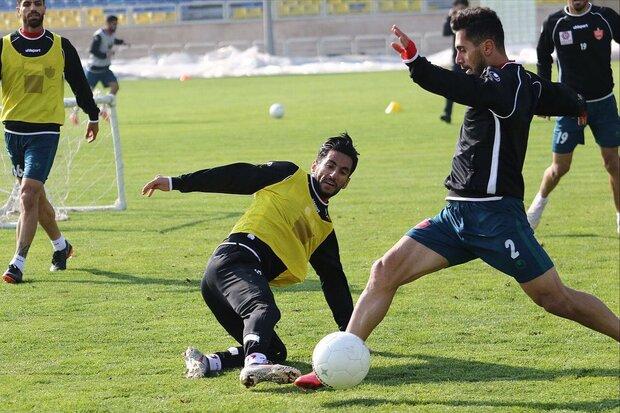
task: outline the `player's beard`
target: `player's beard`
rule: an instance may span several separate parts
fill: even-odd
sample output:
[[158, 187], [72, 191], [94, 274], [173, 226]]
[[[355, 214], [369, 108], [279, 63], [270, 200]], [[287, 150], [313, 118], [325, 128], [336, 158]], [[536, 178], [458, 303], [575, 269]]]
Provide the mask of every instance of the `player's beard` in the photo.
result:
[[321, 184], [322, 183], [319, 183], [317, 192], [318, 192], [320, 197], [324, 200], [326, 200], [334, 196], [339, 192], [341, 188], [338, 188], [336, 184], [334, 186], [331, 193], [328, 192], [324, 190]]
[[30, 13], [24, 20], [24, 27], [30, 28], [32, 29], [36, 29], [41, 27], [43, 23], [43, 15], [41, 15], [37, 13]]
[[582, 13], [586, 8], [589, 2], [587, 1], [584, 1], [582, 2], [573, 3], [572, 5], [573, 9], [578, 13]]
[[486, 64], [482, 51], [477, 49], [472, 52], [473, 59], [470, 59], [470, 69], [474, 75], [479, 76], [482, 74], [487, 65]]

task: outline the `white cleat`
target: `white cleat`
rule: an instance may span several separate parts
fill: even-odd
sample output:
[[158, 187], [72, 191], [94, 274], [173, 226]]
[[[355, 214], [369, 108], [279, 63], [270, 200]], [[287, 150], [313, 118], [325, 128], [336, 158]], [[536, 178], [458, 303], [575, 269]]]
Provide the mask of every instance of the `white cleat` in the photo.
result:
[[277, 364], [255, 364], [244, 367], [241, 371], [239, 378], [241, 383], [247, 388], [255, 386], [257, 383], [267, 381], [279, 384], [284, 384], [293, 383], [302, 374], [299, 370], [293, 367]]
[[207, 357], [198, 350], [189, 346], [188, 348], [184, 353], [184, 357], [186, 368], [186, 377], [195, 379], [204, 377], [209, 369], [209, 363]]

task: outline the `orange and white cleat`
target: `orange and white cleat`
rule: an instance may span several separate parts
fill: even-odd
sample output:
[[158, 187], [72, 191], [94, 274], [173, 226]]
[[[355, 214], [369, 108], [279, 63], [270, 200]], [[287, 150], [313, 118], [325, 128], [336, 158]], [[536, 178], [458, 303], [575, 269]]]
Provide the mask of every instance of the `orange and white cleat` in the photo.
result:
[[303, 375], [299, 377], [294, 381], [294, 385], [301, 389], [305, 391], [310, 390], [315, 390], [324, 387], [323, 385], [314, 371], [310, 372], [310, 373]]

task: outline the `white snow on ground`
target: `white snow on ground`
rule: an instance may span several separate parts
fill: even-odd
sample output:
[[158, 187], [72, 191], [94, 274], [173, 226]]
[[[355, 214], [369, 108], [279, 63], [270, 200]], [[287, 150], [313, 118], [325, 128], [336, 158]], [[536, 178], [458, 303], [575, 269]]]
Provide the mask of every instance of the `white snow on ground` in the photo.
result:
[[[403, 66], [398, 56], [375, 56], [355, 55], [331, 57], [281, 57], [261, 53], [254, 47], [243, 51], [230, 46], [213, 51], [201, 56], [184, 53], [175, 53], [130, 60], [118, 60], [110, 67], [118, 76], [124, 78], [161, 78], [172, 79], [181, 77], [208, 78], [251, 76], [273, 75], [360, 72], [402, 70]], [[516, 47], [508, 50], [508, 57], [526, 65], [536, 63], [536, 50], [531, 47]], [[435, 64], [447, 67], [452, 65], [450, 48], [426, 57]], [[619, 55], [618, 44], [612, 43], [612, 59], [617, 60]]]

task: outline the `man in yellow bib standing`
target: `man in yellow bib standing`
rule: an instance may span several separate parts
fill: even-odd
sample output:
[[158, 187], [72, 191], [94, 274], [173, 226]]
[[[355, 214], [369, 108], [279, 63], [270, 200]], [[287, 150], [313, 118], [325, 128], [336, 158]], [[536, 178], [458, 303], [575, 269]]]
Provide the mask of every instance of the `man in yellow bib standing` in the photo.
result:
[[309, 174], [291, 162], [272, 162], [262, 165], [239, 163], [203, 170], [177, 177], [158, 176], [144, 187], [142, 193], [151, 196], [155, 190], [190, 192], [195, 191], [254, 195], [253, 203], [236, 224], [227, 238], [217, 247], [207, 265], [201, 287], [203, 298], [219, 322], [240, 345], [215, 354], [204, 354], [193, 348], [188, 348], [185, 354], [187, 377], [194, 378], [215, 375], [223, 369], [242, 367], [239, 380], [248, 388], [264, 380], [283, 384], [293, 382], [301, 373], [295, 368], [278, 364], [284, 361], [287, 355], [285, 346], [273, 329], [281, 316], [269, 285], [282, 286], [304, 281], [310, 262], [320, 279], [323, 292], [337, 325], [341, 331], [345, 331], [353, 310], [352, 298], [340, 259], [338, 243], [328, 211], [328, 200], [346, 186], [357, 165], [358, 155], [348, 134], [344, 134], [330, 138], [322, 145]]
[[3, 280], [8, 283], [22, 283], [26, 258], [39, 222], [52, 242], [54, 251], [50, 271], [66, 270], [66, 260], [72, 253], [72, 247], [61, 233], [56, 223], [54, 210], [46, 197], [44, 185], [51, 169], [60, 137], [60, 128], [64, 121], [64, 78], [69, 83], [79, 106], [90, 116], [85, 138], [90, 142], [96, 138], [98, 131], [98, 110], [85, 77], [78, 54], [69, 41], [43, 28], [43, 22], [46, 9], [44, 0], [17, 0], [17, 13], [22, 22], [20, 29], [2, 38], [0, 45], [0, 71], [2, 86], [2, 107], [1, 118], [4, 125], [6, 147], [13, 165], [13, 172], [20, 185], [20, 202], [21, 212], [16, 231], [17, 244], [15, 254], [3, 276]]

